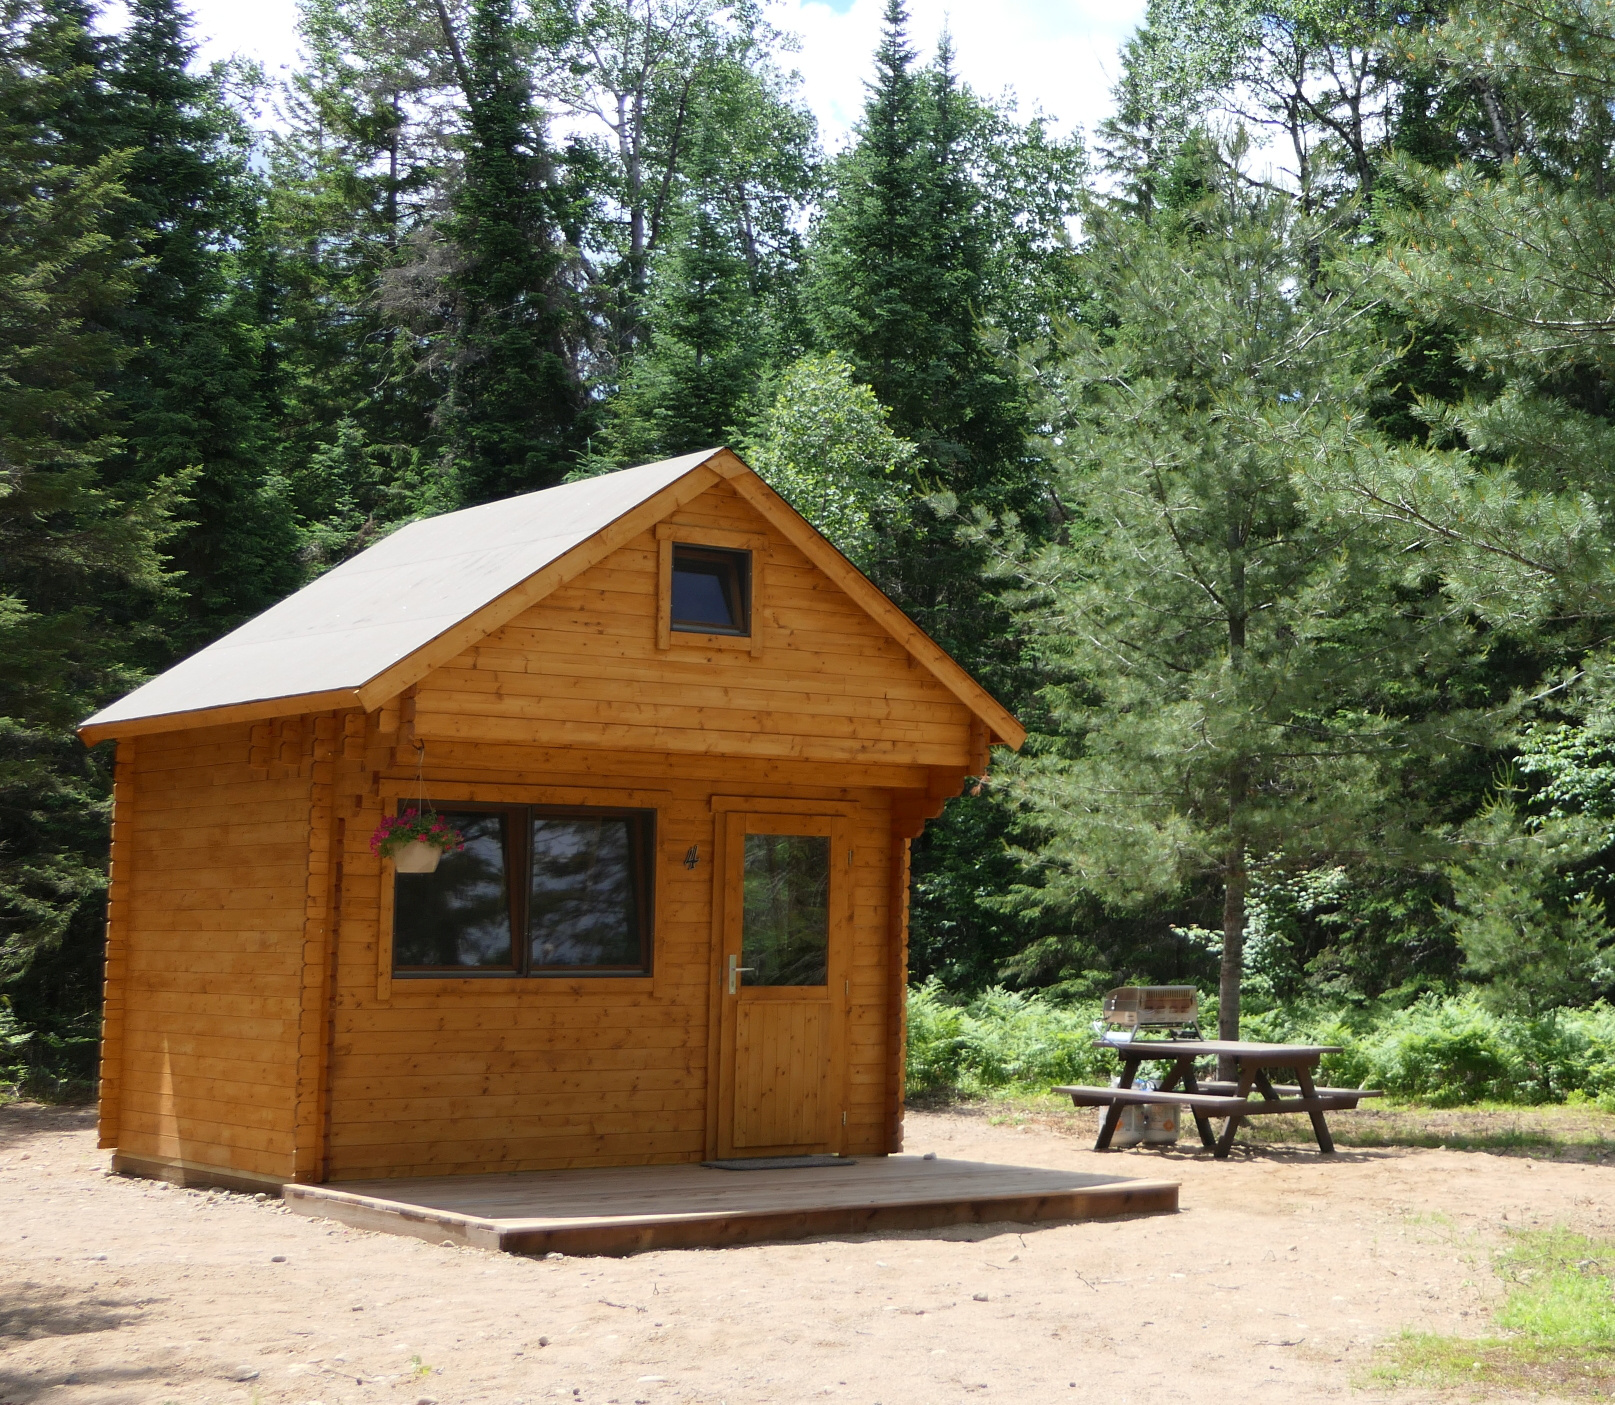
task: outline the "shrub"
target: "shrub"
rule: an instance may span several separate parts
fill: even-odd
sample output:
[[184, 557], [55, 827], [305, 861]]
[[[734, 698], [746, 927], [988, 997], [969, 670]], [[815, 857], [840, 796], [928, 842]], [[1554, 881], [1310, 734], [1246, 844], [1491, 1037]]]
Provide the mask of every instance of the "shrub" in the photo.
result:
[[932, 1093], [954, 1088], [959, 1080], [962, 1011], [950, 1001], [943, 987], [933, 978], [920, 987], [911, 989], [908, 995], [906, 1089], [909, 1095]]
[[[1408, 1006], [1278, 1006], [1251, 1014], [1241, 1022], [1246, 1039], [1341, 1046], [1321, 1064], [1320, 1083], [1380, 1088], [1395, 1097], [1444, 1107], [1484, 1101], [1537, 1105], [1584, 1097], [1615, 1111], [1615, 1008], [1605, 1003], [1536, 1015], [1498, 1014], [1472, 995], [1426, 997]], [[1063, 1082], [1106, 1082], [1115, 1070], [1114, 1057], [1093, 1048], [1096, 1005], [1069, 1006], [1040, 995], [993, 989], [967, 1002], [953, 997], [934, 979], [911, 992], [907, 1080], [910, 1094], [1047, 1088]]]
[[1369, 1082], [1396, 1096], [1427, 1101], [1439, 1107], [1486, 1100], [1511, 1100], [1518, 1089], [1516, 1062], [1499, 1026], [1502, 1022], [1473, 1001], [1426, 1000], [1423, 1000], [1369, 1036], [1365, 1053]]
[[16, 1018], [6, 997], [0, 997], [0, 1093], [44, 1100], [76, 1102], [94, 1099], [96, 1084], [96, 1069], [99, 1051], [99, 1020], [87, 1015], [57, 1030], [27, 1029]]
[[1095, 1007], [1069, 1008], [1041, 996], [993, 988], [964, 1005], [954, 1000], [935, 979], [910, 992], [907, 1085], [910, 1095], [951, 1091], [969, 1094], [1011, 1088], [1044, 1090], [1056, 1084], [1084, 1081], [1109, 1071], [1105, 1055], [1092, 1049]]

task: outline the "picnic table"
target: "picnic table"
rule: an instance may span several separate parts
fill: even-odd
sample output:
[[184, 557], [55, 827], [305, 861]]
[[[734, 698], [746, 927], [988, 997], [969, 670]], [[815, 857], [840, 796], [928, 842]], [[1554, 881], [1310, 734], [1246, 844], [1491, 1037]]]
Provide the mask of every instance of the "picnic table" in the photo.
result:
[[[1339, 1046], [1293, 1045], [1197, 1039], [1136, 1039], [1128, 1041], [1103, 1040], [1094, 1046], [1115, 1052], [1123, 1062], [1118, 1087], [1060, 1086], [1053, 1091], [1070, 1095], [1075, 1106], [1104, 1106], [1106, 1110], [1094, 1149], [1107, 1150], [1126, 1105], [1174, 1104], [1191, 1111], [1204, 1146], [1212, 1148], [1217, 1159], [1227, 1158], [1240, 1123], [1252, 1116], [1307, 1112], [1321, 1153], [1332, 1153], [1335, 1149], [1324, 1114], [1326, 1110], [1355, 1108], [1361, 1098], [1381, 1095], [1376, 1090], [1316, 1088], [1312, 1075], [1324, 1054], [1339, 1052]], [[1194, 1069], [1195, 1061], [1209, 1056], [1233, 1061], [1236, 1081], [1198, 1081]], [[1172, 1070], [1156, 1090], [1134, 1088], [1138, 1068], [1143, 1062], [1171, 1062]], [[1269, 1075], [1272, 1070], [1290, 1070], [1294, 1084], [1275, 1084]], [[1227, 1119], [1220, 1137], [1214, 1137], [1209, 1123], [1214, 1116]]]

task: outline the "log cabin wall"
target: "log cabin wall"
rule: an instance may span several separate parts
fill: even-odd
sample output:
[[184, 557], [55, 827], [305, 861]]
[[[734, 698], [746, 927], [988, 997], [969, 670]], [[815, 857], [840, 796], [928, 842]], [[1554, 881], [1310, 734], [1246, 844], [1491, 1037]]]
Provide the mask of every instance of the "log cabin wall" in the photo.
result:
[[258, 1178], [277, 1183], [292, 1176], [295, 1059], [302, 990], [313, 736], [312, 718], [171, 732], [121, 743], [119, 774], [116, 893], [112, 907], [109, 980], [118, 986], [109, 1021], [107, 1096], [102, 1100], [103, 1142], [115, 1142], [124, 1167], [177, 1173], [223, 1167], [248, 1184]]
[[[701, 1160], [712, 1146], [711, 1043], [718, 981], [712, 931], [714, 797], [747, 797], [847, 812], [853, 829], [853, 940], [848, 1011], [845, 1152], [877, 1155], [893, 1148], [894, 1080], [899, 1079], [901, 962], [892, 960], [894, 868], [905, 856], [893, 833], [893, 794], [927, 797], [942, 774], [955, 787], [979, 746], [967, 709], [883, 630], [723, 484], [674, 517], [676, 529], [768, 538], [755, 563], [757, 650], [657, 635], [659, 539], [648, 531], [422, 680], [410, 696], [369, 719], [364, 745], [337, 766], [335, 789], [342, 831], [339, 940], [331, 1031], [324, 1179]], [[413, 792], [415, 743], [424, 744], [428, 795], [441, 807], [457, 800], [629, 804], [658, 810], [654, 970], [650, 978], [391, 978], [390, 973], [390, 868], [369, 855], [368, 837], [383, 814]]]
[[[700, 1160], [709, 1144], [709, 1037], [716, 986], [712, 926], [714, 794], [854, 804], [854, 925], [848, 1050], [847, 1151], [885, 1151], [889, 983], [882, 932], [887, 908], [888, 813], [883, 791], [798, 784], [784, 792], [776, 769], [695, 762], [646, 774], [646, 757], [602, 752], [587, 759], [532, 747], [514, 772], [505, 753], [485, 770], [456, 755], [429, 768], [429, 789], [446, 805], [456, 799], [645, 805], [658, 810], [653, 974], [646, 978], [390, 978], [384, 911], [392, 871], [370, 855], [364, 836], [409, 783], [401, 773], [348, 832], [330, 1076], [329, 1179]], [[696, 868], [683, 866], [690, 845], [698, 847]]]

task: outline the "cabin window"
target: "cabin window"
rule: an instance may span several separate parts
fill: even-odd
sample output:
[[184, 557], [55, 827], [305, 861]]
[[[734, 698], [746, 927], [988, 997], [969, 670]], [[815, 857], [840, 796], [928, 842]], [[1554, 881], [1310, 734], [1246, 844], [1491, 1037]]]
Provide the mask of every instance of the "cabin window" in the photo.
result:
[[441, 811], [466, 838], [464, 850], [443, 856], [435, 873], [394, 875], [394, 973], [400, 976], [459, 975], [559, 976], [646, 975], [650, 969], [654, 811], [530, 806], [476, 806]]
[[676, 544], [672, 547], [672, 565], [670, 623], [673, 631], [750, 635], [750, 596], [751, 552]]

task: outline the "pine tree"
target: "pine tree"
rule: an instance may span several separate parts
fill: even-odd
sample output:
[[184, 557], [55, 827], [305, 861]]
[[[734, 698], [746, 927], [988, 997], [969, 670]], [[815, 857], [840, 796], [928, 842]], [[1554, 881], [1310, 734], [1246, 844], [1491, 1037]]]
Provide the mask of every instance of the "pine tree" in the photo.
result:
[[744, 253], [725, 224], [704, 206], [697, 206], [654, 275], [647, 312], [648, 334], [610, 405], [606, 444], [618, 463], [639, 463], [721, 444], [735, 437], [735, 426], [745, 422], [770, 348], [766, 311], [754, 292]]
[[131, 492], [190, 474], [187, 526], [173, 546], [174, 563], [187, 580], [179, 614], [168, 621], [168, 652], [185, 653], [294, 589], [300, 577], [289, 513], [268, 490], [272, 443], [264, 384], [262, 311], [238, 250], [254, 236], [258, 189], [247, 168], [247, 133], [225, 105], [215, 80], [193, 76], [189, 21], [173, 0], [131, 0], [131, 24], [117, 44], [109, 77], [107, 148], [131, 151], [117, 231], [136, 243], [142, 260], [134, 295], [113, 326], [128, 353], [112, 384], [124, 446], [107, 471]]
[[462, 501], [473, 503], [554, 485], [564, 477], [582, 443], [588, 412], [567, 339], [578, 331], [563, 277], [566, 254], [557, 233], [553, 164], [515, 47], [512, 0], [474, 0], [467, 53], [467, 124], [464, 170], [446, 231], [460, 262], [452, 278], [458, 320], [444, 426]]
[[119, 446], [106, 384], [123, 351], [108, 329], [133, 293], [135, 249], [112, 234], [126, 207], [124, 154], [95, 156], [95, 105], [105, 99], [98, 49], [82, 7], [10, 0], [0, 11], [0, 518], [0, 814], [0, 982], [13, 993], [24, 1026], [58, 1028], [92, 1012], [98, 1000], [99, 918], [104, 875], [107, 757], [85, 753], [71, 730], [83, 716], [134, 682], [127, 632], [100, 607], [111, 592], [149, 603], [162, 588], [156, 542], [163, 529], [164, 496], [141, 493], [126, 501], [108, 489], [101, 468]]
[[1062, 448], [1055, 487], [1074, 527], [1069, 540], [1034, 550], [1025, 569], [1028, 626], [1049, 669], [1065, 678], [1043, 692], [1054, 724], [1046, 740], [1010, 769], [1040, 837], [1038, 859], [1052, 889], [1065, 888], [1074, 908], [1096, 893], [1121, 910], [1174, 903], [1190, 885], [1212, 877], [1222, 891], [1219, 1034], [1238, 1038], [1248, 896], [1255, 875], [1345, 858], [1364, 863], [1395, 852], [1403, 826], [1415, 826], [1420, 802], [1398, 793], [1395, 769], [1411, 744], [1408, 724], [1376, 690], [1396, 679], [1406, 709], [1418, 672], [1443, 650], [1398, 596], [1403, 584], [1370, 523], [1313, 486], [1349, 479], [1367, 432], [1350, 290], [1300, 277], [1319, 236], [1288, 199], [1256, 193], [1218, 165], [1199, 204], [1146, 226], [1093, 212], [1089, 266], [1112, 327], [1073, 333], [1057, 391]]

